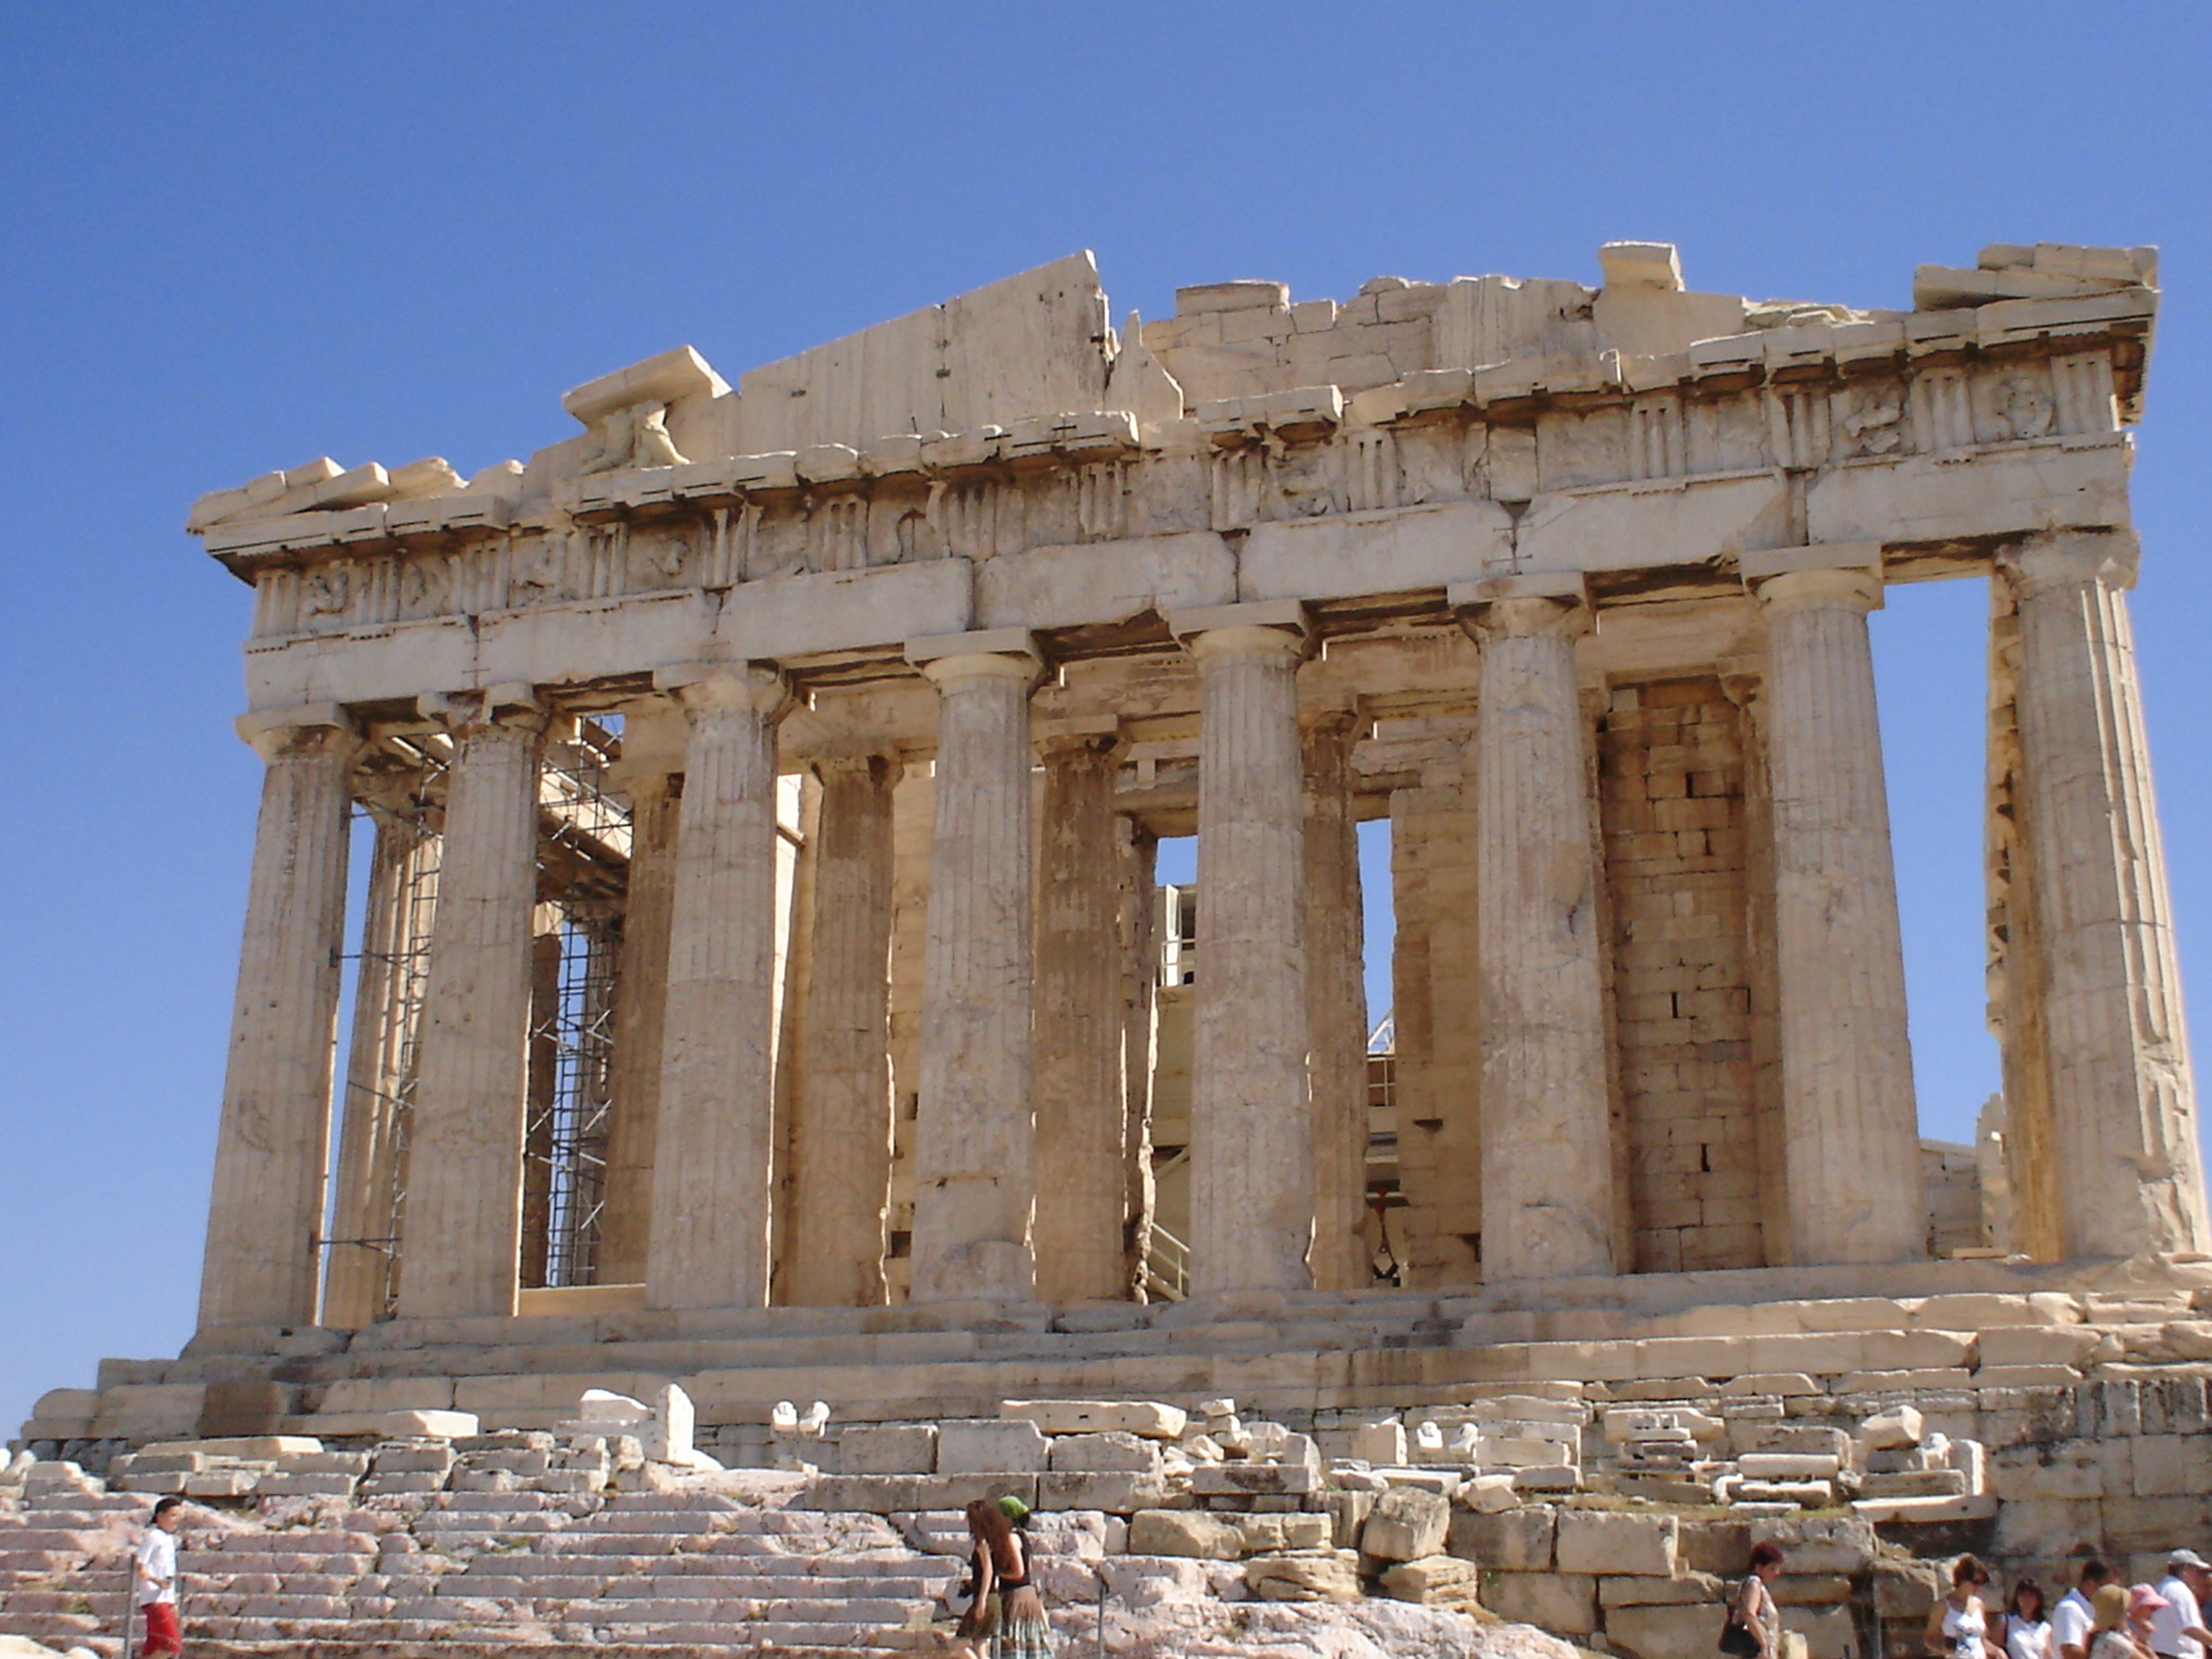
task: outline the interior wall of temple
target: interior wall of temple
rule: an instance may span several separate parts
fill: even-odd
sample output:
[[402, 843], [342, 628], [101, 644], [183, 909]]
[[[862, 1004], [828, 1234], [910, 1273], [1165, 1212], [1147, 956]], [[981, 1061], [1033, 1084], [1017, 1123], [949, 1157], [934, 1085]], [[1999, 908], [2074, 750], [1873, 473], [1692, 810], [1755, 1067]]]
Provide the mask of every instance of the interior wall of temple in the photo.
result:
[[1616, 1027], [1624, 1099], [1632, 1266], [1639, 1272], [1766, 1265], [1759, 1166], [1746, 873], [1745, 764], [1740, 712], [1712, 675], [1615, 686], [1599, 727], [1606, 878], [1611, 900]]
[[1418, 785], [1394, 791], [1391, 804], [1391, 865], [1396, 926], [1392, 969], [1397, 1054], [1395, 1083], [1405, 1287], [1423, 1289], [1480, 1282], [1481, 1181], [1479, 1094], [1480, 1060], [1476, 948], [1476, 848], [1472, 796], [1454, 759], [1428, 768]]

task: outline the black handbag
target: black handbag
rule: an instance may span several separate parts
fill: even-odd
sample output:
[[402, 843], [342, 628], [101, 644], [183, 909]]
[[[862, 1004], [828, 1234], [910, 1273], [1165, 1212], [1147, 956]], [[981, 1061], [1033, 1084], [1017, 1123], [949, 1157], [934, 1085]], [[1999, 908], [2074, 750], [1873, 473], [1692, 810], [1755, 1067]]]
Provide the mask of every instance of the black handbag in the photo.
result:
[[1735, 1659], [1753, 1659], [1761, 1650], [1759, 1640], [1750, 1628], [1739, 1617], [1743, 1586], [1739, 1586], [1736, 1593], [1730, 1599], [1719, 1643], [1719, 1651]]

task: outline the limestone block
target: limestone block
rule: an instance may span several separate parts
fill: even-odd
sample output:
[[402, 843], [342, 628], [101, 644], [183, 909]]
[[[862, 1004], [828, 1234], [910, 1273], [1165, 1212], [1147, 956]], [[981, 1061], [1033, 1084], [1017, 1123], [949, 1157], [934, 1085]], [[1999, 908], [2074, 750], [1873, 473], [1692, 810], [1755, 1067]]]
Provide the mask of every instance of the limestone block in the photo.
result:
[[1439, 1605], [1470, 1609], [1478, 1604], [1479, 1569], [1472, 1563], [1448, 1555], [1436, 1555], [1396, 1564], [1383, 1572], [1381, 1581], [1384, 1592], [1393, 1599], [1427, 1605]]
[[1136, 1433], [1151, 1440], [1178, 1440], [1191, 1422], [1182, 1407], [1160, 1404], [1155, 1400], [998, 1400], [998, 1412], [1003, 1418], [1026, 1418], [1047, 1433]]
[[1070, 1471], [1046, 1473], [1038, 1478], [1038, 1509], [1053, 1511], [1094, 1510], [1126, 1516], [1142, 1509], [1164, 1508], [1176, 1498], [1176, 1488], [1164, 1477], [1140, 1473]]
[[320, 1413], [302, 1421], [312, 1423], [319, 1432], [335, 1437], [422, 1438], [464, 1439], [480, 1431], [480, 1418], [473, 1412], [440, 1410], [404, 1410], [373, 1412]]
[[1199, 1465], [1191, 1471], [1191, 1491], [1203, 1496], [1267, 1495], [1300, 1495], [1316, 1490], [1321, 1485], [1317, 1469], [1308, 1464], [1257, 1464], [1244, 1462]]
[[380, 1412], [396, 1410], [450, 1409], [453, 1405], [453, 1383], [451, 1378], [348, 1378], [331, 1382], [323, 1391], [318, 1409], [333, 1413]]
[[1563, 1509], [1557, 1517], [1556, 1556], [1560, 1572], [1670, 1576], [1676, 1568], [1677, 1522], [1673, 1516]]
[[854, 1475], [924, 1475], [937, 1472], [937, 1429], [931, 1424], [889, 1424], [885, 1425], [852, 1425], [840, 1431], [837, 1441], [841, 1473]]
[[976, 568], [975, 628], [1053, 627], [1118, 621], [1144, 613], [1231, 604], [1238, 598], [1237, 559], [1221, 537], [1211, 532], [1189, 532], [1068, 546], [1041, 547], [989, 559]]
[[1597, 1620], [1596, 1581], [1591, 1575], [1529, 1572], [1502, 1572], [1489, 1575], [1485, 1581], [1485, 1606], [1503, 1620], [1533, 1624], [1543, 1630], [1564, 1637], [1586, 1636], [1595, 1632]]
[[1047, 1465], [1047, 1442], [1035, 1424], [1026, 1420], [949, 1420], [938, 1427], [937, 1471], [946, 1475], [1042, 1472]]
[[1556, 1440], [1517, 1437], [1475, 1435], [1471, 1443], [1473, 1460], [1484, 1469], [1519, 1470], [1573, 1465], [1576, 1460], [1574, 1447]]
[[1634, 1440], [1671, 1437], [1675, 1431], [1686, 1431], [1695, 1441], [1716, 1441], [1726, 1435], [1725, 1420], [1689, 1407], [1609, 1407], [1603, 1415], [1603, 1435], [1608, 1442], [1620, 1444]]
[[1515, 545], [1519, 570], [1535, 572], [1612, 569], [1635, 565], [1695, 563], [1701, 559], [1790, 544], [1789, 492], [1781, 473], [1597, 487], [1536, 495], [1518, 524]]
[[1999, 1514], [2000, 1501], [1992, 1494], [1861, 1500], [1852, 1504], [1854, 1512], [1871, 1523], [1935, 1525], [1985, 1521]]
[[1351, 1455], [1356, 1458], [1378, 1464], [1403, 1464], [1407, 1456], [1405, 1425], [1394, 1418], [1383, 1422], [1359, 1426], [1354, 1431]]
[[1334, 1548], [1334, 1526], [1328, 1514], [1248, 1514], [1236, 1519], [1245, 1552], [1255, 1554]]
[[1751, 1479], [1834, 1479], [1840, 1471], [1840, 1460], [1833, 1455], [1791, 1453], [1744, 1453], [1738, 1457], [1740, 1473]]
[[1254, 525], [1238, 555], [1238, 587], [1240, 600], [1309, 599], [1440, 587], [1512, 567], [1512, 517], [1493, 500], [1400, 511], [1381, 518], [1322, 518]]
[[157, 1442], [145, 1446], [140, 1455], [164, 1456], [192, 1453], [207, 1460], [272, 1462], [280, 1458], [313, 1455], [324, 1451], [323, 1441], [315, 1436], [286, 1434]]
[[189, 1434], [197, 1428], [206, 1389], [197, 1383], [137, 1383], [117, 1385], [101, 1389], [90, 1438], [147, 1439]]
[[1255, 1557], [1245, 1564], [1245, 1583], [1253, 1598], [1263, 1600], [1356, 1602], [1364, 1597], [1358, 1575], [1358, 1557], [1354, 1551], [1317, 1551]]
[[1360, 1533], [1359, 1547], [1364, 1553], [1390, 1560], [1407, 1561], [1440, 1552], [1445, 1545], [1452, 1517], [1449, 1502], [1443, 1496], [1408, 1488], [1394, 1488], [1379, 1497]]
[[1783, 1607], [1781, 1616], [1785, 1631], [1801, 1634], [1805, 1641], [1808, 1659], [1860, 1659], [1861, 1650], [1857, 1629], [1848, 1606]]
[[[180, 1491], [183, 1496], [196, 1499], [233, 1499], [253, 1495], [263, 1476], [255, 1469], [227, 1468], [187, 1475], [172, 1486], [164, 1488]], [[152, 1484], [141, 1487], [134, 1479], [128, 1481], [111, 1482], [119, 1489], [137, 1490], [156, 1490]]]
[[1812, 542], [1906, 541], [2027, 533], [2069, 526], [2123, 526], [2130, 522], [2126, 484], [2129, 450], [2116, 434], [2111, 443], [2049, 442], [2006, 452], [1981, 452], [1964, 466], [1920, 455], [1883, 465], [1843, 467], [1820, 473], [1807, 489], [1807, 536]]
[[1499, 1420], [1521, 1424], [1544, 1423], [1577, 1428], [1589, 1423], [1593, 1415], [1592, 1407], [1577, 1399], [1556, 1399], [1531, 1394], [1516, 1394], [1479, 1399], [1466, 1408], [1466, 1414], [1478, 1423]]
[[1125, 1431], [1059, 1435], [1049, 1442], [1046, 1466], [1053, 1471], [1132, 1473], [1157, 1477], [1162, 1471], [1162, 1454], [1157, 1443]]
[[1579, 1491], [1582, 1483], [1579, 1468], [1570, 1465], [1524, 1468], [1514, 1471], [1512, 1477], [1515, 1488], [1519, 1492], [1557, 1493]]
[[1377, 1493], [1365, 1490], [1338, 1490], [1319, 1494], [1317, 1501], [1322, 1511], [1330, 1517], [1332, 1524], [1331, 1544], [1338, 1549], [1352, 1549], [1357, 1547], [1360, 1529], [1373, 1507]]
[[1608, 1607], [1605, 1618], [1605, 1635], [1608, 1651], [1630, 1653], [1638, 1659], [1685, 1659], [1714, 1651], [1727, 1613], [1718, 1599], [1699, 1604], [1630, 1604]]
[[1128, 1550], [1130, 1554], [1172, 1556], [1229, 1561], [1241, 1559], [1243, 1552], [1242, 1533], [1235, 1523], [1195, 1511], [1163, 1510], [1142, 1510], [1130, 1517]]
[[1793, 1575], [1785, 1573], [1774, 1583], [1771, 1591], [1777, 1602], [1786, 1605], [1834, 1605], [1849, 1601], [1853, 1594], [1851, 1578], [1839, 1575]]
[[2097, 1328], [2080, 1325], [2022, 1325], [1984, 1332], [1976, 1345], [1984, 1385], [1995, 1385], [1987, 1374], [1996, 1368], [2051, 1365], [2079, 1366], [2096, 1348], [2104, 1335]]
[[1555, 1512], [1549, 1508], [1534, 1506], [1500, 1513], [1462, 1513], [1453, 1516], [1448, 1532], [1449, 1551], [1495, 1570], [1514, 1572], [1548, 1572], [1554, 1564]]
[[1800, 1574], [1838, 1574], [1852, 1575], [1863, 1572], [1874, 1554], [1876, 1540], [1872, 1526], [1865, 1518], [1834, 1516], [1775, 1519], [1755, 1522], [1749, 1530], [1748, 1543], [1773, 1542], [1784, 1549], [1790, 1569]]
[[1911, 1406], [1899, 1406], [1868, 1418], [1860, 1426], [1859, 1438], [1862, 1445], [1870, 1449], [1885, 1449], [1913, 1446], [1920, 1442], [1924, 1428], [1921, 1413]]
[[972, 627], [972, 567], [966, 559], [952, 557], [915, 564], [782, 576], [744, 585], [744, 604], [722, 609], [715, 623], [713, 648], [728, 660], [765, 659], [969, 632]]
[[1872, 1589], [1876, 1610], [1885, 1620], [1917, 1625], [1923, 1622], [1946, 1588], [1940, 1567], [1932, 1562], [1879, 1560], [1872, 1566]]
[[1455, 1494], [1455, 1501], [1460, 1507], [1479, 1513], [1497, 1513], [1520, 1507], [1521, 1497], [1510, 1475], [1486, 1474], [1476, 1476], [1462, 1482]]
[[1668, 1577], [1634, 1575], [1607, 1575], [1599, 1579], [1599, 1599], [1602, 1606], [1719, 1604], [1728, 1593], [1728, 1581], [1709, 1573], [1690, 1572]]
[[1860, 1496], [1863, 1499], [1877, 1499], [1964, 1495], [1969, 1490], [1966, 1476], [1960, 1471], [1948, 1468], [1867, 1475], [1861, 1478]]

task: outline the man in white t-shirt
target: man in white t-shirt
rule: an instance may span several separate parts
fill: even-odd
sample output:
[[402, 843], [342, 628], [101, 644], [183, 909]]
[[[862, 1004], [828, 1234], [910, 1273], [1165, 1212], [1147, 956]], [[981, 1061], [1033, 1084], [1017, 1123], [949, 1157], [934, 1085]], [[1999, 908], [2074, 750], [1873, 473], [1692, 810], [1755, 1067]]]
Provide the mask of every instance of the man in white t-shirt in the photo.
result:
[[182, 1647], [177, 1611], [177, 1533], [184, 1520], [182, 1500], [167, 1496], [156, 1503], [151, 1523], [134, 1551], [132, 1571], [133, 1594], [144, 1619], [145, 1640], [140, 1651], [141, 1659], [160, 1659], [164, 1655], [181, 1655]]
[[2151, 1645], [2161, 1659], [2205, 1659], [2207, 1645], [2212, 1643], [2212, 1634], [2205, 1631], [2199, 1594], [2206, 1585], [2207, 1563], [2192, 1551], [2177, 1550], [2168, 1559], [2168, 1575], [2156, 1588], [2168, 1604], [2154, 1612], [2151, 1625]]
[[2092, 1558], [2083, 1563], [2077, 1587], [2063, 1596], [2051, 1614], [2053, 1647], [2058, 1659], [2085, 1659], [2094, 1623], [2093, 1599], [2098, 1589], [2114, 1580], [2113, 1569], [2100, 1559]]

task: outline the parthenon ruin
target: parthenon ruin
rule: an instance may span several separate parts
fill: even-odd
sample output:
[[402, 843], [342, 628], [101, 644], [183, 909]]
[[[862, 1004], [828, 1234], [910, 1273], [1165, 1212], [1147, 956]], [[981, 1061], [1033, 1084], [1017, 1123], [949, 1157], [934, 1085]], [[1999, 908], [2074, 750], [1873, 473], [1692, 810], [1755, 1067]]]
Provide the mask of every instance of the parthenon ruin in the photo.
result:
[[[194, 1359], [131, 1374], [204, 1432], [275, 1431], [337, 1381], [526, 1372], [715, 1368], [715, 1341], [776, 1337], [781, 1367], [856, 1363], [837, 1333], [1033, 1329], [1047, 1360], [1110, 1391], [1121, 1334], [1166, 1319], [1286, 1365], [1277, 1335], [1396, 1298], [1457, 1310], [1635, 1308], [2062, 1285], [2093, 1262], [2184, 1258], [2208, 1246], [2194, 1100], [2127, 605], [2137, 564], [2127, 475], [2157, 297], [2152, 251], [1992, 246], [1973, 268], [1921, 267], [1904, 311], [1693, 293], [1667, 244], [1607, 244], [1601, 281], [1377, 278], [1342, 303], [1248, 280], [1180, 289], [1173, 317], [1115, 326], [1084, 253], [726, 381], [683, 347], [569, 392], [575, 435], [464, 480], [445, 462], [300, 466], [201, 499], [189, 527], [254, 597], [242, 732], [266, 759]], [[1892, 583], [1988, 581], [1988, 1012], [2003, 1047], [2004, 1228], [1930, 1261], [1868, 616]], [[1391, 1262], [1378, 1269], [1357, 825], [1387, 817], [1394, 894]], [[1154, 848], [1196, 834], [1188, 1103], [1155, 1096], [1164, 988]], [[1163, 1148], [1188, 1180], [1188, 1305], [1164, 1310], [1150, 1236]]]

